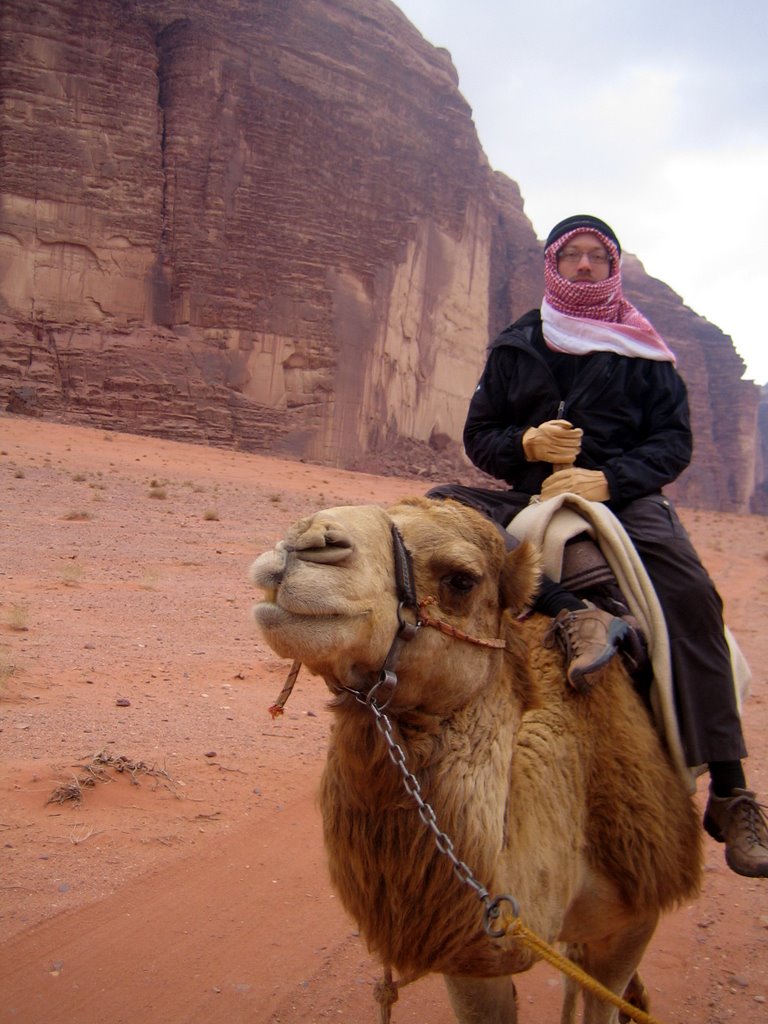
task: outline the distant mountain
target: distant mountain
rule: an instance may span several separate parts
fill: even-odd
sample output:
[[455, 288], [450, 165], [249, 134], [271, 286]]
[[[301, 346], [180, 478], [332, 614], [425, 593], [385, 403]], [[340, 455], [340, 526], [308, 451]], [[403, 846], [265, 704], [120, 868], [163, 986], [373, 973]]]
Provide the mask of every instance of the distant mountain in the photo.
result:
[[[490, 334], [541, 299], [541, 252], [516, 184], [488, 166], [448, 53], [429, 45], [389, 0], [103, 0], [85, 5], [80, 0], [5, 0], [0, 17], [3, 160], [0, 199], [0, 409], [292, 456], [345, 467], [421, 473], [431, 478], [472, 474], [460, 452], [461, 428]], [[755, 488], [757, 387], [740, 379], [744, 366], [729, 339], [628, 258], [628, 291], [671, 342], [690, 388], [697, 444], [695, 460], [675, 489], [686, 503], [733, 511], [748, 510]]]

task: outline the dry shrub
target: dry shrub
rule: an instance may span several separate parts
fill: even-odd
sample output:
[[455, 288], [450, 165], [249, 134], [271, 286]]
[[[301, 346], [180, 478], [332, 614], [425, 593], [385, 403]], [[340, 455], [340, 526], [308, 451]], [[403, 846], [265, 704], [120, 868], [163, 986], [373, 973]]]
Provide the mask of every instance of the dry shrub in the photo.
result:
[[71, 564], [67, 564], [62, 567], [60, 573], [60, 581], [66, 586], [77, 586], [82, 578], [83, 574], [83, 570], [79, 565]]
[[22, 603], [13, 603], [8, 613], [7, 622], [10, 628], [15, 631], [24, 632], [28, 631], [28, 627], [29, 611], [28, 606]]
[[173, 780], [167, 771], [141, 761], [134, 761], [122, 755], [117, 756], [101, 750], [87, 764], [74, 766], [80, 770], [80, 774], [72, 776], [72, 780], [56, 787], [45, 804], [57, 803], [62, 804], [70, 801], [78, 803], [83, 799], [83, 789], [94, 788], [97, 783], [107, 783], [114, 780], [110, 772], [128, 775], [133, 785], [139, 785], [138, 776], [143, 775], [165, 780], [165, 785], [176, 795]]
[[9, 680], [13, 677], [17, 670], [17, 666], [5, 658], [0, 656], [0, 695], [2, 693]]

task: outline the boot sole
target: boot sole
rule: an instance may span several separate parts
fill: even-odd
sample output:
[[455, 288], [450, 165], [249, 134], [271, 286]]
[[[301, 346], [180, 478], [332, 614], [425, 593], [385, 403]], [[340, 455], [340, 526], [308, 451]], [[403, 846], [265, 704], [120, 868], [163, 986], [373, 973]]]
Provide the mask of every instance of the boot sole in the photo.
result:
[[733, 872], [741, 876], [754, 878], [763, 877], [768, 877], [768, 863], [762, 868], [755, 870], [751, 870], [735, 864], [730, 857], [728, 851], [726, 851], [725, 859], [728, 866]]

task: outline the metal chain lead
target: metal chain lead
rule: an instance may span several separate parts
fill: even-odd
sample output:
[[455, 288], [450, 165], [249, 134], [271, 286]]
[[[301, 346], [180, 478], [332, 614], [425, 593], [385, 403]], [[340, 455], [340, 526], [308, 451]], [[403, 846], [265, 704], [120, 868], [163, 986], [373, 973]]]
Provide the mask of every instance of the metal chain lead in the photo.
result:
[[[423, 798], [418, 780], [406, 766], [405, 753], [393, 737], [391, 723], [387, 715], [375, 701], [375, 691], [388, 680], [382, 678], [364, 698], [358, 691], [348, 690], [359, 702], [368, 706], [374, 714], [376, 726], [387, 744], [388, 755], [402, 776], [405, 788], [417, 805], [420, 819], [432, 831], [438, 851], [449, 858], [458, 880], [473, 889], [484, 907], [483, 924], [485, 932], [492, 938], [504, 938], [508, 933], [508, 927], [494, 928], [493, 924], [500, 917], [502, 903], [509, 903], [516, 926], [515, 936], [539, 955], [587, 990], [618, 1007], [626, 1019], [647, 1024], [662, 1024], [658, 1020], [611, 991], [591, 977], [582, 969], [562, 955], [520, 922], [520, 909], [517, 899], [507, 894], [491, 898], [487, 890], [476, 879], [468, 865], [455, 855], [452, 841], [438, 826], [435, 811]], [[387, 1014], [398, 995], [394, 996], [386, 1005]]]
[[501, 902], [510, 902], [515, 918], [520, 914], [517, 902], [510, 896], [502, 896], [492, 899], [486, 888], [477, 880], [469, 866], [456, 855], [452, 840], [439, 827], [436, 814], [432, 806], [423, 799], [418, 778], [407, 768], [405, 752], [394, 738], [390, 719], [372, 698], [375, 692], [371, 691], [367, 700], [362, 700], [373, 712], [376, 726], [387, 744], [388, 755], [401, 774], [406, 791], [416, 804], [421, 821], [432, 832], [437, 850], [451, 861], [454, 872], [460, 882], [471, 888], [484, 907], [484, 926], [487, 933], [493, 937], [502, 937], [506, 932], [493, 930], [490, 923], [499, 916]]

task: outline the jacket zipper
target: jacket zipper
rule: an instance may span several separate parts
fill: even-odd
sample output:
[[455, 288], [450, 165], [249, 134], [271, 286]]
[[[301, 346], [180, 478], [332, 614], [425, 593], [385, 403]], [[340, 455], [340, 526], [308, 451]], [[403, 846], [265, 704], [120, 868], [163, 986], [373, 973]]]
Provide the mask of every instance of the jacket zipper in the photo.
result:
[[[615, 363], [607, 366], [600, 364], [596, 369], [592, 367], [586, 370], [586, 380], [582, 379], [579, 387], [573, 389], [566, 399], [560, 401], [556, 418], [562, 418], [567, 404], [573, 404], [574, 395], [580, 395], [599, 378], [603, 383], [611, 377]], [[529, 333], [520, 338], [516, 338], [505, 343], [509, 347], [518, 348], [539, 361], [549, 375], [555, 387], [559, 390], [554, 374], [544, 358], [536, 351], [531, 342], [532, 330], [525, 328]]]

